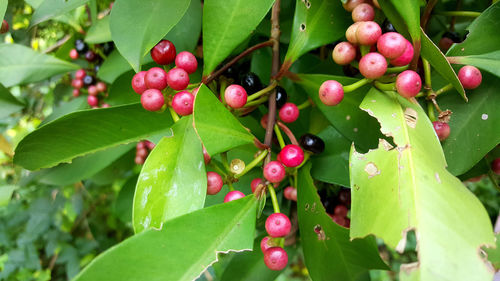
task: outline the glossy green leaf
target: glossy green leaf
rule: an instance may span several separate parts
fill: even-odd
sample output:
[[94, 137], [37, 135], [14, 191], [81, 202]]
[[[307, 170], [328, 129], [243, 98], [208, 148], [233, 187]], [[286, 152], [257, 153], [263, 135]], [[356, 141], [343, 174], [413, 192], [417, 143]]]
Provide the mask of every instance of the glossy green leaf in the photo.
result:
[[136, 185], [139, 176], [133, 176], [129, 178], [121, 188], [116, 199], [114, 203], [114, 212], [119, 219], [128, 224], [132, 222], [132, 210], [134, 194]]
[[167, 222], [168, 226], [160, 230], [149, 229], [128, 239], [95, 258], [73, 281], [96, 281], [100, 280], [115, 281], [141, 281], [145, 280], [154, 281], [160, 281], [194, 280], [212, 263], [217, 259], [216, 255], [221, 252], [251, 250], [253, 245], [255, 227], [256, 201], [253, 195], [241, 199], [199, 210], [171, 220]]
[[15, 97], [1, 84], [0, 85], [0, 118], [4, 118], [15, 112], [19, 111], [20, 109], [24, 108], [24, 104]]
[[108, 108], [79, 111], [64, 116], [39, 128], [26, 136], [18, 145], [15, 152], [14, 163], [28, 169], [32, 170], [51, 167], [62, 162], [68, 162], [79, 156], [117, 145], [143, 139], [162, 132], [169, 133], [169, 128], [172, 123], [170, 114], [150, 112], [143, 109], [141, 104], [126, 105]]
[[335, 80], [345, 85], [353, 83], [358, 80], [346, 77], [315, 74], [298, 74], [300, 80], [296, 82], [302, 86], [314, 103], [321, 111], [330, 122], [332, 126], [336, 129], [347, 139], [351, 142], [354, 141], [356, 145], [366, 150], [372, 147], [376, 147], [377, 142], [380, 135], [379, 128], [377, 121], [361, 110], [358, 107], [366, 93], [368, 85], [345, 95], [343, 100], [338, 106], [326, 106], [320, 101], [318, 93], [319, 88], [324, 81], [329, 80]]
[[1, 185], [0, 188], [0, 207], [6, 206], [9, 203], [12, 196], [13, 191], [16, 189], [16, 186], [12, 185]]
[[200, 37], [202, 24], [202, 6], [200, 0], [191, 0], [188, 8], [186, 12], [182, 18], [167, 34], [164, 38], [169, 40], [174, 43], [177, 53], [182, 51], [186, 51], [193, 52], [197, 45]]
[[207, 177], [205, 169], [202, 148], [198, 137], [194, 129], [191, 117], [184, 117], [172, 127], [172, 136], [163, 138], [155, 147], [146, 160], [141, 171], [134, 196], [133, 213], [133, 224], [135, 232], [138, 233], [149, 228], [161, 229], [166, 221], [204, 207], [207, 185]]
[[350, 241], [349, 230], [335, 223], [325, 210], [318, 195], [310, 174], [311, 165], [308, 163], [299, 171], [298, 178], [298, 200], [297, 204], [299, 227], [304, 254], [305, 261], [310, 275], [313, 280], [339, 280], [343, 281], [356, 280], [369, 269], [387, 269], [387, 267], [381, 259], [378, 252], [377, 246], [373, 237], [369, 237]]
[[75, 64], [60, 60], [52, 56], [37, 52], [26, 46], [15, 44], [0, 44], [0, 83], [7, 87], [10, 87], [15, 85], [41, 81], [55, 75], [79, 69], [81, 67]]
[[0, 1], [0, 19], [4, 19], [4, 16], [8, 5], [8, 1], [7, 0], [4, 0]]
[[110, 16], [106, 16], [98, 20], [91, 26], [87, 32], [85, 39], [85, 43], [86, 42], [90, 44], [97, 44], [112, 41], [110, 28], [109, 26], [110, 20]]
[[222, 104], [205, 85], [202, 85], [197, 94], [195, 100], [193, 113], [194, 117], [194, 122], [196, 130], [209, 155], [214, 155], [228, 150], [241, 145], [253, 143], [255, 137], [246, 130], [236, 118]]
[[418, 104], [414, 104], [393, 92], [383, 93], [373, 88], [366, 97], [360, 107], [378, 119], [381, 125], [381, 131], [387, 136], [391, 136], [397, 148], [392, 147], [387, 141], [381, 140], [378, 148], [365, 154], [361, 154], [352, 149], [350, 159], [351, 187], [352, 192], [351, 225], [351, 238], [357, 238], [372, 234], [382, 238], [387, 245], [401, 251], [405, 249], [407, 231], [414, 230], [417, 236], [419, 264], [407, 265], [401, 272], [401, 279], [420, 280], [469, 280], [488, 281], [492, 279], [492, 274], [478, 253], [480, 246], [494, 243], [493, 231], [487, 213], [479, 200], [456, 178], [447, 171], [445, 158], [430, 121]]
[[58, 16], [62, 15], [83, 5], [90, 1], [88, 0], [43, 0], [39, 7], [38, 6], [32, 16], [30, 26], [33, 26]]
[[293, 62], [305, 53], [313, 49], [340, 39], [345, 33], [345, 31], [350, 24], [350, 14], [346, 12], [342, 6], [340, 1], [320, 0], [297, 0], [289, 48], [286, 55], [285, 61]]
[[420, 28], [420, 2], [422, 1], [416, 0], [408, 0], [404, 1], [396, 0], [380, 0], [379, 3], [383, 9], [390, 3], [394, 8], [394, 9], [404, 21], [405, 25], [411, 36], [414, 41], [419, 41], [421, 35]]
[[[97, 74], [98, 78], [108, 83], [112, 83], [119, 77], [123, 74], [132, 69], [132, 68], [125, 58], [121, 55], [119, 51], [115, 49], [111, 53], [103, 63], [100, 68]], [[146, 55], [144, 63], [152, 61], [152, 57]]]
[[136, 72], [138, 72], [142, 63], [144, 56], [177, 24], [184, 14], [189, 6], [191, 0], [172, 0], [168, 1], [158, 0], [144, 0], [140, 1], [132, 0], [122, 0], [116, 2], [113, 6], [110, 21], [110, 26], [112, 38], [117, 48], [121, 54], [129, 63]]
[[494, 51], [494, 52], [477, 55], [473, 55], [453, 57], [449, 57], [447, 58], [456, 64], [471, 65], [475, 66], [479, 68], [487, 71], [499, 77], [500, 77], [500, 51]]
[[54, 107], [52, 113], [43, 120], [41, 124], [42, 125], [46, 124], [63, 116], [71, 113], [75, 111], [80, 110], [88, 109], [88, 107], [87, 98], [83, 96], [80, 96], [69, 101], [60, 103], [58, 106]]
[[488, 259], [496, 270], [500, 270], [500, 233], [497, 233], [496, 236], [496, 248], [489, 248], [485, 249]]
[[491, 150], [500, 142], [500, 112], [497, 107], [500, 103], [500, 96], [498, 93], [498, 87], [500, 80], [491, 74], [483, 73], [483, 82], [478, 88], [470, 91], [469, 98], [469, 102], [465, 103], [456, 96], [450, 93], [438, 98], [439, 105], [444, 109], [450, 109], [453, 113], [449, 122], [450, 128], [450, 135], [443, 143], [443, 148], [448, 164], [448, 169], [452, 174], [457, 175], [463, 174], [471, 168], [477, 163]]
[[135, 71], [130, 71], [123, 74], [116, 79], [111, 85], [109, 91], [109, 95], [106, 101], [111, 105], [117, 105], [135, 103], [140, 102], [141, 95], [137, 94], [133, 89], [131, 85], [132, 78], [135, 74]]
[[217, 66], [221, 62], [241, 43], [245, 40], [258, 25], [270, 9], [274, 1], [272, 0], [255, 0], [251, 1], [243, 0], [205, 0], [203, 10], [203, 40], [204, 62], [204, 75], [211, 73]]

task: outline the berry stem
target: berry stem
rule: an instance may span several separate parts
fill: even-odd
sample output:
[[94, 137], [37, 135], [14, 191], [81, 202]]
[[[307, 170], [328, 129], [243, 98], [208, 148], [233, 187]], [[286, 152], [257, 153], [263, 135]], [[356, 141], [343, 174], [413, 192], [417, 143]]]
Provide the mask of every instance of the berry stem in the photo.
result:
[[276, 81], [273, 81], [270, 85], [263, 89], [255, 93], [248, 96], [247, 102], [254, 100], [261, 97], [262, 96], [266, 94], [275, 88], [278, 84]]
[[454, 88], [452, 84], [450, 83], [436, 91], [435, 94], [437, 96], [442, 94]]
[[228, 186], [230, 191], [234, 191], [235, 189], [231, 181], [229, 180], [228, 179], [227, 184]]
[[269, 184], [268, 187], [269, 193], [272, 201], [273, 209], [275, 213], [280, 213], [279, 203], [278, 202], [275, 190], [272, 184]]
[[297, 145], [299, 145], [297, 140], [292, 131], [283, 123], [279, 121], [278, 120], [277, 124], [282, 131], [286, 134], [292, 144]]
[[429, 61], [423, 58], [422, 59], [424, 71], [424, 75], [425, 83], [426, 88], [430, 91], [432, 91], [431, 71], [431, 67]]
[[296, 107], [300, 110], [301, 110], [306, 108], [312, 105], [311, 101], [309, 99], [307, 100], [301, 104]]
[[267, 150], [268, 149], [264, 150], [255, 158], [247, 165], [245, 167], [241, 173], [234, 175], [234, 178], [239, 178], [243, 176], [256, 166], [261, 162], [263, 161], [263, 160], [267, 155], [269, 151]]
[[409, 67], [409, 65], [404, 65], [406, 66], [392, 67], [387, 68], [386, 73], [397, 73], [407, 70]]
[[246, 108], [262, 104], [263, 103], [268, 100], [268, 97], [266, 96], [260, 99], [256, 100], [254, 100], [250, 102], [247, 101], [247, 102], [244, 107], [246, 107]]
[[173, 109], [170, 105], [168, 108], [168, 109], [174, 122], [178, 122], [180, 119], [178, 115]]
[[225, 79], [220, 79], [220, 97], [223, 104], [226, 104], [225, 97], [225, 91], [227, 84]]
[[280, 147], [282, 148], [286, 145], [285, 144], [283, 137], [279, 128], [277, 124], [275, 124], [274, 127], [274, 131], [277, 137]]
[[373, 81], [372, 79], [364, 78], [352, 84], [345, 86], [343, 86], [344, 93], [352, 92], [353, 91]]
[[106, 61], [107, 57], [102, 51], [100, 48], [95, 48], [94, 52], [100, 56], [104, 61], [105, 59]]
[[222, 154], [221, 152], [221, 156], [222, 164], [228, 173], [230, 173], [231, 169], [230, 169], [228, 160], [227, 156], [227, 152], [223, 152]]
[[469, 11], [447, 11], [443, 12], [438, 12], [436, 13], [437, 15], [450, 16], [472, 17], [479, 17], [481, 14], [481, 12]]
[[213, 161], [212, 161], [208, 164], [215, 170], [217, 170], [215, 171], [224, 177], [227, 177], [227, 173], [221, 168], [220, 167], [220, 166]]
[[370, 52], [370, 46], [366, 45], [361, 45], [360, 47], [361, 55], [363, 56]]
[[395, 91], [395, 83], [388, 83], [388, 84], [377, 82], [379, 81], [375, 81], [374, 84], [374, 86], [380, 90], [385, 91]]
[[429, 120], [430, 118], [431, 122], [433, 122], [437, 120], [434, 112], [434, 108], [432, 102], [429, 101], [427, 104], [428, 114]]

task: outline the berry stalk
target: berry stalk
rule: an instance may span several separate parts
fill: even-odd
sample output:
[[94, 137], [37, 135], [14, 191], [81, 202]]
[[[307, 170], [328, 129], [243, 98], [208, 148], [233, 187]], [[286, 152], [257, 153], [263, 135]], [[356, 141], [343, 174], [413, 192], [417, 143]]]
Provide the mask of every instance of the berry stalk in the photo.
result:
[[247, 165], [246, 165], [244, 169], [241, 173], [234, 175], [234, 178], [239, 178], [243, 176], [256, 166], [263, 161], [263, 160], [267, 155], [269, 151], [267, 150], [268, 149], [264, 150], [254, 159]]
[[268, 187], [269, 193], [272, 201], [273, 209], [275, 213], [280, 213], [279, 203], [278, 202], [275, 190], [272, 184], [269, 184]]
[[344, 93], [352, 92], [352, 91], [356, 90], [361, 87], [373, 81], [372, 79], [364, 78], [352, 84], [345, 86], [343, 86]]
[[283, 137], [279, 128], [277, 124], [275, 124], [274, 127], [274, 131], [277, 137], [280, 147], [282, 148], [286, 145], [285, 144]]

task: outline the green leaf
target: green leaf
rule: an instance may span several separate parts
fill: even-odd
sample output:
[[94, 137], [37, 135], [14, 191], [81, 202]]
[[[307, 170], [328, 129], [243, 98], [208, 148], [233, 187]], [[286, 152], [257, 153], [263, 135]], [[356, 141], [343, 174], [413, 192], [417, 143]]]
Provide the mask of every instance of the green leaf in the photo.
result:
[[132, 78], [136, 74], [133, 70], [125, 73], [120, 76], [114, 81], [110, 87], [109, 92], [109, 97], [105, 100], [111, 105], [118, 105], [125, 104], [136, 103], [140, 102], [141, 95], [137, 94], [133, 89], [131, 85]]
[[69, 101], [60, 103], [58, 106], [54, 107], [52, 113], [43, 120], [41, 124], [42, 125], [46, 124], [63, 116], [71, 113], [75, 111], [80, 110], [88, 109], [88, 107], [87, 98], [83, 96], [80, 96]]
[[391, 5], [403, 20], [407, 29], [409, 32], [414, 42], [420, 40], [421, 33], [420, 30], [420, 5], [419, 5], [421, 1], [417, 0], [397, 1], [399, 0], [379, 0], [379, 3], [384, 11], [384, 13], [387, 5]]
[[497, 233], [496, 236], [496, 248], [489, 248], [485, 249], [488, 259], [496, 270], [500, 270], [500, 233]]
[[5, 13], [8, 5], [8, 1], [6, 0], [2, 0], [4, 1], [0, 1], [0, 19], [4, 19]]
[[460, 56], [454, 57], [448, 57], [449, 61], [455, 64], [472, 65], [487, 71], [499, 77], [500, 77], [500, 51], [495, 51], [493, 52], [477, 55]]
[[174, 43], [177, 53], [183, 51], [187, 51], [191, 52], [194, 51], [198, 43], [200, 37], [202, 21], [202, 6], [200, 0], [191, 0], [188, 9], [182, 18], [168, 33], [164, 38], [169, 40]]
[[204, 69], [203, 74], [206, 75], [212, 72], [217, 66], [221, 62], [241, 43], [246, 39], [259, 24], [270, 9], [274, 1], [272, 0], [255, 0], [251, 1], [241, 0], [205, 0], [203, 10], [203, 40], [204, 62]]
[[[401, 279], [410, 277], [414, 280], [492, 280], [492, 274], [478, 253], [480, 246], [495, 243], [490, 220], [480, 201], [456, 178], [445, 169], [446, 163], [442, 149], [433, 129], [432, 124], [418, 104], [414, 104], [393, 92], [383, 93], [373, 88], [366, 97], [360, 107], [379, 120], [383, 134], [392, 137], [396, 148], [392, 147], [387, 141], [381, 140], [378, 148], [365, 154], [361, 154], [352, 149], [350, 159], [351, 187], [352, 192], [351, 225], [351, 238], [363, 237], [373, 234], [383, 239], [385, 243], [399, 251], [403, 251], [406, 243], [406, 232], [412, 230], [416, 232], [418, 247], [418, 263], [407, 265], [401, 272]], [[452, 248], [453, 251], [443, 250]]]
[[189, 6], [191, 0], [172, 0], [168, 1], [160, 0], [145, 0], [141, 1], [131, 0], [123, 0], [115, 2], [111, 13], [110, 26], [112, 38], [117, 48], [123, 56], [137, 73], [140, 69], [143, 58], [180, 20]]
[[19, 111], [20, 109], [24, 108], [24, 104], [15, 97], [1, 84], [0, 85], [0, 118], [4, 118], [15, 112]]
[[[124, 57], [120, 53], [118, 50], [113, 50], [111, 53], [103, 63], [98, 71], [97, 76], [100, 80], [106, 81], [108, 83], [112, 83], [121, 75], [132, 69], [130, 65]], [[146, 56], [144, 63], [152, 62], [151, 56]]]
[[199, 89], [195, 99], [193, 114], [194, 118], [194, 124], [197, 132], [208, 153], [212, 156], [219, 153], [241, 145], [253, 143], [255, 137], [245, 129], [241, 124], [223, 105], [204, 84]]
[[30, 26], [33, 26], [53, 18], [67, 13], [87, 3], [90, 0], [44, 0], [39, 7], [38, 6], [32, 16]]
[[308, 163], [299, 171], [298, 180], [298, 200], [297, 204], [299, 227], [304, 254], [305, 261], [310, 275], [313, 280], [358, 280], [359, 276], [366, 273], [368, 269], [387, 269], [387, 267], [381, 259], [378, 252], [377, 246], [373, 237], [369, 237], [350, 241], [349, 234], [349, 230], [335, 223], [325, 210], [318, 195], [310, 174], [311, 165]]
[[60, 74], [79, 69], [80, 66], [60, 60], [52, 56], [39, 53], [26, 46], [15, 44], [0, 44], [0, 81], [4, 86], [9, 87], [16, 85], [40, 81], [58, 74]]
[[134, 197], [133, 212], [133, 224], [135, 232], [138, 233], [149, 228], [161, 229], [165, 221], [194, 211], [203, 208], [206, 194], [207, 180], [201, 143], [194, 129], [191, 117], [184, 117], [172, 127], [172, 136], [163, 138], [148, 156], [139, 176]]
[[139, 176], [133, 176], [129, 178], [121, 188], [116, 199], [114, 203], [114, 212], [117, 217], [123, 222], [128, 224], [132, 222], [132, 210], [134, 194], [136, 185]]
[[10, 201], [13, 192], [17, 187], [13, 185], [4, 185], [0, 186], [0, 207], [7, 206]]
[[85, 43], [86, 42], [90, 44], [97, 44], [112, 41], [110, 27], [109, 28], [110, 17], [106, 16], [98, 20], [91, 26], [87, 32], [85, 39]]
[[135, 235], [95, 258], [73, 281], [94, 281], [98, 280], [117, 281], [143, 281], [194, 280], [212, 263], [216, 260], [216, 254], [222, 252], [252, 250], [255, 228], [256, 201], [254, 196], [250, 195], [245, 198], [199, 210], [171, 220], [167, 222], [168, 226], [160, 230], [151, 229]]
[[350, 14], [345, 11], [342, 6], [340, 1], [322, 0], [297, 0], [289, 48], [286, 55], [285, 61], [292, 63], [305, 53], [315, 48], [335, 41], [341, 38], [350, 24]]
[[108, 108], [79, 111], [64, 116], [39, 128], [26, 136], [18, 145], [15, 152], [14, 163], [30, 170], [51, 167], [62, 162], [67, 162], [76, 157], [120, 144], [141, 140], [153, 135], [163, 132], [168, 133], [172, 121], [169, 113], [161, 113], [149, 112], [143, 109], [141, 103]]

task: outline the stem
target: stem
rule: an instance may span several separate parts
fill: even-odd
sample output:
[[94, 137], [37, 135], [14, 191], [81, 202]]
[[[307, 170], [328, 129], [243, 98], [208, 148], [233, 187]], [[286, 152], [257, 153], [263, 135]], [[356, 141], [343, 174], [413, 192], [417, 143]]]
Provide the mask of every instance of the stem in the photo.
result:
[[219, 165], [218, 165], [212, 161], [211, 161], [209, 165], [215, 170], [216, 170], [216, 172], [225, 177], [227, 176], [227, 173], [223, 171], [224, 170], [220, 168]]
[[491, 181], [496, 189], [499, 191], [500, 191], [500, 188], [497, 181], [496, 180], [494, 173], [491, 169], [488, 172], [488, 176]]
[[437, 96], [446, 92], [454, 88], [452, 84], [451, 83], [441, 88], [435, 92], [436, 97]]
[[222, 154], [221, 152], [221, 157], [222, 163], [227, 172], [231, 173], [231, 169], [230, 169], [227, 156], [227, 152], [223, 152]]
[[276, 81], [273, 81], [270, 85], [263, 89], [253, 94], [248, 97], [247, 102], [254, 100], [264, 95], [275, 88], [278, 84]]
[[239, 178], [246, 174], [247, 173], [261, 162], [262, 162], [264, 158], [265, 158], [269, 151], [267, 150], [263, 150], [260, 154], [247, 165], [246, 165], [244, 169], [240, 174], [237, 174], [233, 177], [235, 178]]
[[220, 82], [220, 95], [222, 103], [222, 104], [226, 104], [225, 99], [225, 91], [227, 84], [226, 85], [226, 80], [224, 79], [223, 78]]
[[442, 112], [442, 111], [436, 101], [435, 98], [432, 98], [431, 101], [434, 106], [439, 114]]
[[426, 59], [422, 58], [423, 65], [424, 69], [424, 73], [425, 85], [428, 89], [432, 91], [431, 73], [431, 68], [430, 64]]
[[365, 45], [361, 45], [360, 47], [361, 55], [363, 56], [370, 52], [370, 46]]
[[353, 91], [373, 81], [373, 80], [366, 78], [364, 78], [352, 84], [345, 86], [343, 86], [344, 93], [352, 92]]
[[470, 17], [477, 17], [481, 15], [481, 12], [469, 11], [446, 11], [444, 12], [439, 12], [435, 13], [438, 15], [449, 16], [453, 16]]
[[268, 99], [267, 95], [266, 97], [262, 97], [261, 99], [255, 100], [248, 102], [247, 100], [247, 103], [243, 106], [246, 108], [254, 106], [259, 105], [268, 100]]
[[381, 90], [386, 91], [394, 91], [395, 89], [395, 83], [388, 83], [388, 84], [377, 82], [379, 81], [375, 81], [374, 84], [375, 87]]
[[230, 191], [234, 191], [235, 190], [234, 186], [233, 186], [231, 181], [228, 181], [227, 184], [229, 188]]
[[404, 65], [406, 66], [392, 67], [387, 68], [386, 73], [397, 73], [407, 70], [409, 67], [409, 65]]
[[299, 145], [298, 142], [293, 133], [285, 124], [279, 121], [277, 123], [280, 128], [287, 136], [290, 140], [292, 144]]
[[169, 106], [168, 109], [171, 115], [173, 120], [175, 121], [173, 122], [178, 122], [180, 119], [178, 115], [173, 109], [173, 108]]
[[433, 122], [437, 120], [435, 115], [434, 110], [433, 104], [432, 102], [428, 102], [427, 104], [428, 114], [429, 119]]
[[283, 148], [285, 145], [285, 143], [282, 135], [277, 124], [275, 124], [274, 127], [274, 131], [276, 135], [281, 148]]
[[306, 108], [312, 105], [311, 101], [309, 99], [307, 100], [301, 104], [296, 107], [300, 110], [301, 110]]
[[269, 183], [268, 188], [272, 202], [273, 208], [275, 213], [280, 213], [279, 203], [278, 202], [275, 190], [272, 184], [270, 184]]
[[424, 31], [426, 30], [426, 27], [432, 11], [435, 5], [437, 4], [438, 0], [430, 0], [428, 1], [421, 19], [421, 26]]

